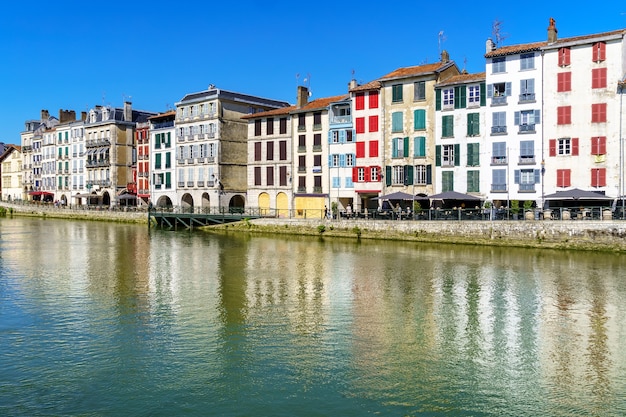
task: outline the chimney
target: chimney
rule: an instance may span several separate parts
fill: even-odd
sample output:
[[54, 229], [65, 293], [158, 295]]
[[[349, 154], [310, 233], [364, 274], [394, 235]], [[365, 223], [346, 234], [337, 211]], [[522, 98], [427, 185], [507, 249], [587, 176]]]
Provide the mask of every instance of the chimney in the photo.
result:
[[50, 119], [49, 118], [49, 114], [48, 110], [41, 110], [41, 119], [42, 121]]
[[297, 91], [297, 107], [300, 108], [304, 106], [308, 103], [308, 97], [309, 95], [308, 88], [304, 86], [298, 86]]
[[556, 23], [555, 19], [551, 17], [549, 20], [548, 33], [548, 43], [555, 43], [557, 40], [557, 35], [558, 31], [556, 27]]
[[446, 63], [449, 62], [450, 59], [449, 54], [446, 50], [443, 50], [441, 54], [441, 61], [442, 63]]
[[490, 37], [486, 42], [486, 53], [488, 53], [496, 49], [496, 45]]
[[358, 85], [355, 79], [352, 79], [348, 84], [348, 91], [352, 90], [352, 89], [357, 87]]
[[81, 121], [86, 121], [87, 117], [87, 113], [86, 111], [82, 111], [81, 114]]
[[59, 122], [62, 123], [68, 122], [75, 121], [75, 112], [73, 111], [60, 109], [59, 112]]
[[124, 120], [128, 122], [132, 122], [132, 103], [128, 101], [127, 101], [125, 102], [124, 103]]

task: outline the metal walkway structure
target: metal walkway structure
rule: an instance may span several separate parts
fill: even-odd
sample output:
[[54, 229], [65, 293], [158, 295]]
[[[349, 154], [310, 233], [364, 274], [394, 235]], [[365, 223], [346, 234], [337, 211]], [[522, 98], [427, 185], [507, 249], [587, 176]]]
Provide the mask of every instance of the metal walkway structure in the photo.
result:
[[198, 227], [214, 225], [237, 222], [246, 219], [255, 219], [261, 217], [247, 214], [239, 213], [235, 214], [231, 213], [205, 214], [189, 213], [179, 213], [151, 210], [149, 214], [148, 222], [150, 226], [155, 225], [164, 229], [177, 230], [180, 228], [187, 229], [193, 229], [193, 227]]

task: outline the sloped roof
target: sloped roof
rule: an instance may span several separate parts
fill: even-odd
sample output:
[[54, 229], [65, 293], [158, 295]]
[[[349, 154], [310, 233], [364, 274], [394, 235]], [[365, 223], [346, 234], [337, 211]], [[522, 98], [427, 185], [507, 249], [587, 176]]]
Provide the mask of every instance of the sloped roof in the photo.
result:
[[496, 49], [485, 54], [485, 58], [488, 58], [502, 56], [534, 51], [538, 50], [548, 44], [546, 40], [543, 42], [538, 42], [522, 44], [507, 46], [500, 47]]
[[620, 29], [616, 30], [607, 32], [578, 36], [559, 39], [555, 42], [548, 45], [550, 47], [558, 47], [563, 44], [588, 40], [592, 40], [598, 38], [602, 38], [614, 36], [619, 35], [626, 35], [626, 29]]
[[157, 120], [163, 118], [168, 118], [176, 115], [176, 111], [175, 110], [171, 110], [163, 113], [161, 113], [148, 117], [148, 120]]
[[283, 115], [288, 115], [292, 111], [296, 109], [296, 106], [287, 106], [289, 107], [284, 107], [276, 109], [245, 115], [240, 118], [245, 119], [252, 119], [256, 118], [276, 116]]
[[8, 157], [13, 151], [16, 151], [21, 152], [21, 146], [12, 144], [5, 144], [5, 148], [4, 152], [0, 155], [0, 161], [2, 161]]
[[486, 72], [481, 72], [479, 73], [464, 73], [450, 77], [443, 82], [437, 84], [436, 86], [452, 85], [459, 84], [466, 84], [470, 83], [475, 82], [485, 81], [486, 77]]
[[372, 81], [365, 84], [357, 86], [351, 89], [350, 88], [350, 92], [357, 92], [364, 91], [377, 90], [381, 88], [382, 84], [378, 81]]
[[291, 113], [295, 113], [314, 110], [327, 108], [331, 102], [332, 103], [350, 98], [348, 94], [343, 94], [345, 95], [341, 95], [323, 98], [317, 99], [309, 102], [303, 106], [299, 108], [296, 107]]
[[453, 65], [455, 65], [453, 60], [446, 62], [440, 62], [415, 66], [399, 68], [389, 73], [378, 79], [380, 81], [384, 81], [430, 74], [441, 71]]

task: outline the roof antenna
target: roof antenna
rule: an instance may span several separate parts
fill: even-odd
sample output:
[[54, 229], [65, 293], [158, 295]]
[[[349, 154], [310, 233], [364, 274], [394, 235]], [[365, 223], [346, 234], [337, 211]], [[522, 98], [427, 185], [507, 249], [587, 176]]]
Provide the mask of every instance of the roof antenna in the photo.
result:
[[502, 24], [503, 22], [499, 21], [497, 19], [493, 21], [492, 26], [492, 36], [495, 41], [497, 46], [501, 46], [500, 44], [509, 36], [506, 34], [501, 32]]
[[448, 38], [444, 35], [444, 31], [442, 29], [438, 34], [438, 55], [441, 56], [442, 50], [442, 45], [447, 39]]

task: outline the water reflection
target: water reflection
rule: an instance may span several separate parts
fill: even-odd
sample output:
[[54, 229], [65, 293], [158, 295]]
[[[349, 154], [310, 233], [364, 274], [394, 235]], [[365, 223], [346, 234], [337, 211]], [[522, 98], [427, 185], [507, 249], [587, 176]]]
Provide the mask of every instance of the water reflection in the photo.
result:
[[0, 411], [4, 414], [46, 414], [43, 404], [54, 414], [206, 415], [207, 404], [219, 414], [360, 415], [373, 413], [399, 415], [621, 415], [626, 413], [625, 341], [626, 284], [620, 274], [626, 264], [621, 256], [601, 254], [342, 240], [162, 232], [128, 225], [16, 219], [0, 222], [0, 364], [8, 382], [0, 382]]

